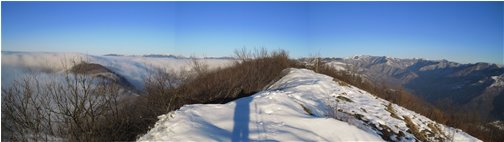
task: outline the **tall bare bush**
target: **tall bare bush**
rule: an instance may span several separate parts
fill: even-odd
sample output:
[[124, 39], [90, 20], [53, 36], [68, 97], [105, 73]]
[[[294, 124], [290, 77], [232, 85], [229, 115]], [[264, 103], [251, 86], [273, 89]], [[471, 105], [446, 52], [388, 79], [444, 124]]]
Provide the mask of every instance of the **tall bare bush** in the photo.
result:
[[12, 86], [6, 88], [2, 88], [2, 124], [2, 139], [25, 141], [28, 140], [46, 140], [50, 141], [59, 140], [92, 141], [99, 135], [104, 135], [98, 132], [97, 127], [102, 124], [96, 123], [105, 117], [102, 116], [117, 114], [119, 102], [120, 87], [113, 83], [107, 80], [92, 78], [87, 76], [69, 73], [65, 73], [64, 78], [53, 77], [40, 79], [37, 75], [30, 75], [20, 81], [16, 81]]

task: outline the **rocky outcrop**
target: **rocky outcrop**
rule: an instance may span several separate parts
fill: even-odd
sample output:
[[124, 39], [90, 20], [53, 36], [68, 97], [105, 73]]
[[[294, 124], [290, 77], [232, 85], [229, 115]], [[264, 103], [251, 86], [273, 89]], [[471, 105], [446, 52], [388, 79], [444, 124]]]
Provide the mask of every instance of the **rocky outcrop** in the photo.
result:
[[122, 76], [103, 66], [99, 64], [93, 63], [82, 62], [72, 67], [69, 71], [69, 72], [77, 74], [82, 74], [107, 80], [120, 85], [121, 86], [127, 89], [134, 89], [133, 85], [129, 83], [127, 79]]

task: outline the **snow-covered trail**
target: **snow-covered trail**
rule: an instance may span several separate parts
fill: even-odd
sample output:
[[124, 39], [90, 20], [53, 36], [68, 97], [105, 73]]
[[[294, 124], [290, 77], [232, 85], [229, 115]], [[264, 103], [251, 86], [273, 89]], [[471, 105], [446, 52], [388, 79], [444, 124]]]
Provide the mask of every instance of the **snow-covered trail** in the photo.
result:
[[[376, 134], [365, 131], [347, 123], [331, 118], [313, 116], [305, 111], [303, 102], [300, 103], [298, 93], [279, 90], [272, 88], [249, 97], [245, 97], [235, 101], [225, 104], [204, 104], [186, 105], [179, 110], [160, 116], [160, 120], [152, 130], [147, 134], [140, 138], [139, 141], [156, 141], [160, 140], [179, 141], [265, 141], [269, 140], [278, 141], [292, 140], [307, 141], [381, 141], [381, 138]], [[293, 83], [292, 86], [301, 83], [299, 82]]]
[[282, 99], [283, 94], [280, 92], [271, 93], [272, 97], [247, 97], [222, 106], [216, 105], [201, 107], [203, 105], [193, 105], [185, 106], [180, 110], [168, 115], [162, 116], [160, 122], [167, 122], [169, 123], [159, 124], [146, 135], [142, 137], [139, 141], [148, 140], [159, 141], [157, 140], [182, 141], [246, 141], [250, 139], [254, 141], [277, 140], [282, 141], [289, 140], [312, 141], [328, 141], [337, 140], [342, 141], [355, 140], [374, 141], [381, 140], [378, 135], [373, 135], [347, 123], [330, 118], [320, 118], [311, 116], [305, 112], [301, 106], [292, 100], [283, 102], [286, 105], [265, 105], [275, 99]]
[[[297, 102], [288, 99], [281, 91], [278, 92], [271, 92], [264, 96], [245, 97], [234, 102], [223, 105], [191, 105], [185, 106], [180, 110], [170, 114], [162, 116], [155, 128], [151, 130], [148, 134], [139, 139], [139, 141], [149, 140], [150, 141], [166, 140], [173, 141], [260, 141], [275, 140], [282, 141], [289, 140], [312, 141], [347, 141], [351, 140], [370, 141], [380, 141], [379, 136], [362, 130], [350, 124], [330, 118], [320, 118], [308, 115]], [[284, 100], [281, 105], [274, 104], [279, 100]]]
[[[342, 85], [334, 81], [331, 77], [315, 73], [311, 70], [301, 69], [289, 69], [284, 71], [286, 75], [263, 91], [249, 97], [245, 97], [226, 104], [197, 104], [184, 106], [180, 109], [161, 116], [153, 129], [139, 139], [140, 141], [270, 141], [384, 141], [382, 137], [385, 126], [391, 131], [390, 139], [397, 141], [412, 141], [416, 139], [409, 129], [403, 118], [394, 118], [387, 108], [388, 101], [376, 97], [355, 87]], [[412, 122], [418, 126], [420, 131], [425, 133], [434, 131], [426, 125], [436, 123], [427, 118], [391, 103], [391, 107], [399, 117], [406, 116], [411, 117]], [[452, 128], [439, 124], [437, 127], [442, 134], [453, 134], [454, 140], [459, 141], [478, 141], [478, 140], [457, 129]], [[331, 117], [336, 115], [340, 120]], [[437, 137], [428, 138], [432, 140]]]

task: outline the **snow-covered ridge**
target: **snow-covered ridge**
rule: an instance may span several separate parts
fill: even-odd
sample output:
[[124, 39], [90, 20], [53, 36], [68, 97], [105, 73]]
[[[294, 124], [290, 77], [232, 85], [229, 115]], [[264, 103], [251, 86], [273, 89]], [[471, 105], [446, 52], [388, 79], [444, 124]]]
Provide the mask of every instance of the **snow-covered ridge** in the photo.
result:
[[252, 96], [243, 98], [226, 104], [204, 104], [187, 105], [178, 110], [161, 116], [153, 129], [137, 140], [140, 141], [227, 141], [247, 139], [261, 141], [265, 140], [282, 141], [381, 141], [385, 140], [402, 141], [420, 140], [419, 135], [412, 133], [417, 132], [424, 134], [425, 139], [431, 141], [443, 140], [466, 141], [479, 141], [479, 140], [459, 130], [435, 122], [423, 116], [379, 98], [357, 88], [335, 81], [331, 77], [315, 73], [311, 70], [301, 69], [288, 69], [284, 71], [286, 75], [263, 91]]
[[489, 86], [489, 88], [494, 87], [500, 87], [504, 86], [504, 73], [503, 75], [497, 76], [493, 76], [490, 78], [494, 80], [494, 83]]
[[336, 61], [332, 61], [325, 64], [327, 65], [334, 68], [335, 69], [339, 71], [343, 71], [347, 70], [347, 66], [351, 66], [349, 65], [348, 64]]

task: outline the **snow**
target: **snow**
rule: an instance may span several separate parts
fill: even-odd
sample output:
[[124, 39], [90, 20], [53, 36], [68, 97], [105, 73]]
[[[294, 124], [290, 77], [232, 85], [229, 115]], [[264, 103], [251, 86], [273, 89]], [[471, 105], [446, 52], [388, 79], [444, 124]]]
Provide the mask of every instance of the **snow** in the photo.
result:
[[502, 121], [496, 120], [498, 121], [494, 121], [490, 123], [489, 124], [501, 130], [504, 130], [504, 122]]
[[347, 70], [346, 67], [349, 66], [348, 64], [336, 61], [332, 61], [326, 64], [331, 67], [332, 67], [337, 70], [339, 71], [343, 71]]
[[[432, 130], [427, 126], [432, 123], [438, 126], [443, 136], [453, 136], [455, 141], [479, 141], [479, 140], [457, 129], [439, 124], [425, 117], [394, 104], [391, 105], [395, 112], [400, 118], [394, 118], [386, 108], [389, 102], [375, 97], [368, 93], [355, 87], [342, 85], [329, 76], [321, 75], [305, 69], [286, 69], [285, 76], [264, 90], [252, 96], [242, 98], [226, 104], [200, 104], [186, 105], [178, 110], [159, 116], [159, 120], [152, 129], [138, 140], [143, 141], [235, 141], [243, 140], [264, 141], [268, 140], [277, 141], [383, 141], [380, 130], [387, 126], [396, 133], [402, 132], [404, 136], [392, 135], [390, 139], [400, 141], [413, 141], [416, 137], [407, 130], [410, 130], [401, 116], [409, 116], [421, 131]], [[362, 115], [360, 119], [356, 119], [356, 115]], [[432, 140], [437, 137], [428, 137]]]
[[493, 84], [489, 86], [489, 88], [494, 87], [500, 87], [504, 86], [504, 75], [499, 75], [501, 76], [494, 76], [490, 77], [494, 80], [494, 83]]

